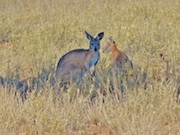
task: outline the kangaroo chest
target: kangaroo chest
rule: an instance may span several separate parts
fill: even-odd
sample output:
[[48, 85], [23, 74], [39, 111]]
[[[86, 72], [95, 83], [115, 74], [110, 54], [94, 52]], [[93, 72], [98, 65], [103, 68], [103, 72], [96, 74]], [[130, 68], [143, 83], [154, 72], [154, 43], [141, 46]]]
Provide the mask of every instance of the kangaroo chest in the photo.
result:
[[95, 66], [98, 62], [100, 58], [100, 53], [98, 52], [91, 52], [87, 57], [86, 59], [88, 59], [90, 69], [94, 64]]

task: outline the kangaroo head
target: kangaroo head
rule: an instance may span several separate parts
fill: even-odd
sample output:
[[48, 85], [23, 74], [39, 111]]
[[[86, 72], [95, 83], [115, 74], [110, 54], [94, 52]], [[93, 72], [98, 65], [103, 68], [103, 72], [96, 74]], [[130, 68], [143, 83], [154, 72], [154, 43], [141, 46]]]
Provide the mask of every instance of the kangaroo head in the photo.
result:
[[89, 49], [96, 52], [97, 51], [99, 51], [100, 47], [100, 41], [103, 37], [104, 36], [104, 32], [99, 33], [96, 37], [97, 38], [95, 38], [85, 31], [87, 37], [90, 41], [90, 45]]
[[104, 54], [105, 53], [111, 52], [113, 47], [115, 46], [115, 41], [111, 38], [113, 37], [109, 37], [108, 40], [107, 44], [103, 50]]

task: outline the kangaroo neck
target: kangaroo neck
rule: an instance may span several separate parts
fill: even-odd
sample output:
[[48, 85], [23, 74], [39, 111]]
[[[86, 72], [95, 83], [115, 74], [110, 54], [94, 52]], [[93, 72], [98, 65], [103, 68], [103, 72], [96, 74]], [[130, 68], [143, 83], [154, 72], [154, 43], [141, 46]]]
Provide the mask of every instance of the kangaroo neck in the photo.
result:
[[121, 52], [117, 47], [115, 44], [112, 49], [112, 53], [121, 53]]
[[114, 60], [117, 56], [122, 54], [122, 52], [118, 49], [116, 45], [114, 45], [112, 49], [112, 57]]

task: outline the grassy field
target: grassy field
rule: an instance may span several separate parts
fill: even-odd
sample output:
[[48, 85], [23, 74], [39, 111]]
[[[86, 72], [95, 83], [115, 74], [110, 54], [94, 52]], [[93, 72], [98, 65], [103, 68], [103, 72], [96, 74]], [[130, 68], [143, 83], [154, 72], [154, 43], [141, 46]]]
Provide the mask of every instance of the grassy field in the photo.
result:
[[[178, 94], [180, 89], [180, 0], [143, 0], [62, 0], [0, 0], [0, 74], [4, 81], [0, 87], [0, 135], [56, 135], [60, 134], [75, 135], [108, 135], [112, 134], [123, 135], [178, 135], [180, 132], [180, 98]], [[58, 61], [61, 56], [72, 49], [89, 47], [89, 42], [85, 35], [84, 30], [95, 36], [95, 35], [104, 31], [105, 35], [101, 43], [101, 58], [97, 67], [98, 71], [96, 77], [92, 80], [85, 78], [78, 84], [71, 85], [67, 92], [59, 92], [59, 88], [50, 86], [51, 80], [54, 76], [55, 69]], [[127, 53], [134, 65], [134, 69], [128, 72], [126, 77], [119, 76], [114, 78], [111, 74], [111, 63], [110, 54], [106, 55], [102, 53], [102, 48], [106, 45], [108, 36], [112, 36], [120, 49]], [[11, 84], [17, 81], [21, 81], [35, 87], [28, 95], [26, 100], [22, 103], [19, 95], [15, 96], [16, 87]], [[118, 90], [113, 94], [108, 90], [115, 86]], [[123, 89], [124, 93], [120, 93]]]

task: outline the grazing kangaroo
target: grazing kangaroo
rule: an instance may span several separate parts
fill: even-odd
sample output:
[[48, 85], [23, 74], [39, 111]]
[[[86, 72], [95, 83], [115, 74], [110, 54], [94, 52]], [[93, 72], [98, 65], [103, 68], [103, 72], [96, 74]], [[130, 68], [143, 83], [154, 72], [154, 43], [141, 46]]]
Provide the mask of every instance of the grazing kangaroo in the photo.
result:
[[129, 62], [132, 69], [133, 67], [132, 61], [130, 61], [127, 55], [122, 51], [118, 49], [115, 42], [112, 38], [111, 36], [109, 39], [108, 37], [108, 42], [106, 46], [103, 50], [103, 54], [104, 53], [112, 52], [112, 65], [114, 68], [121, 67], [126, 63]]
[[70, 81], [70, 80], [74, 81], [78, 79], [81, 79], [86, 73], [90, 73], [90, 69], [94, 64], [94, 68], [93, 75], [95, 75], [96, 70], [96, 66], [100, 58], [100, 51], [99, 53], [100, 45], [100, 41], [103, 37], [104, 36], [104, 32], [99, 33], [96, 38], [95, 38], [85, 31], [85, 33], [87, 37], [90, 41], [90, 44], [89, 49], [78, 49], [70, 51], [63, 55], [60, 59], [57, 66], [56, 73], [56, 79], [59, 81], [63, 82]]

